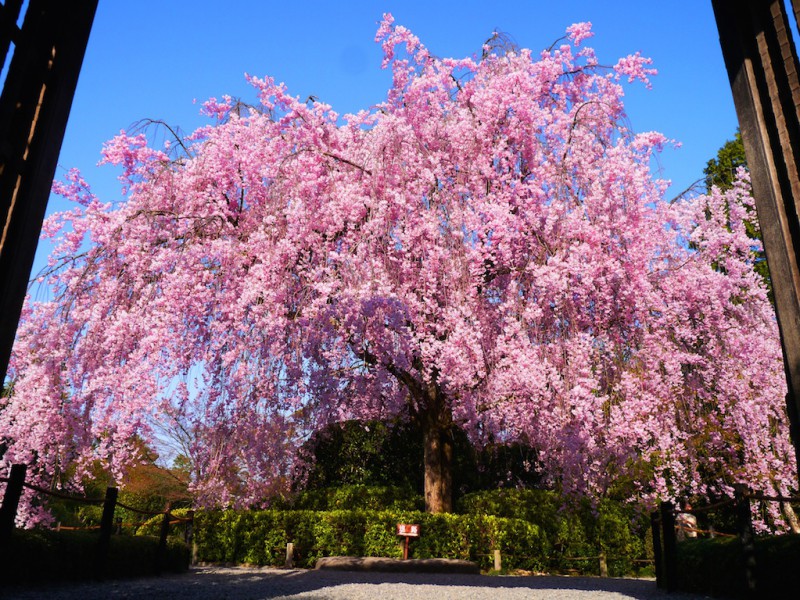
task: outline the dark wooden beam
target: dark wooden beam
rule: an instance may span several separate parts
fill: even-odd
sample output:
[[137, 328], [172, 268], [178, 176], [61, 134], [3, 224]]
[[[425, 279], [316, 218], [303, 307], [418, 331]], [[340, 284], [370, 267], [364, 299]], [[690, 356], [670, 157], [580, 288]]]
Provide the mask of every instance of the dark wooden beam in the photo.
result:
[[14, 37], [14, 53], [0, 98], [0, 384], [4, 380], [21, 308], [23, 303], [67, 121], [97, 5], [97, 0], [30, 0], [21, 30], [8, 29]]
[[12, 42], [16, 41], [19, 34], [19, 30], [16, 23], [21, 10], [23, 0], [6, 0], [0, 7], [0, 69], [4, 66], [8, 51]]
[[800, 223], [798, 205], [800, 198], [800, 119], [797, 114], [800, 103], [800, 86], [798, 60], [783, 0], [712, 0], [723, 54], [728, 73], [750, 173], [760, 226], [774, 290], [776, 311], [783, 349], [788, 391], [786, 402], [791, 434], [800, 470], [800, 300]]

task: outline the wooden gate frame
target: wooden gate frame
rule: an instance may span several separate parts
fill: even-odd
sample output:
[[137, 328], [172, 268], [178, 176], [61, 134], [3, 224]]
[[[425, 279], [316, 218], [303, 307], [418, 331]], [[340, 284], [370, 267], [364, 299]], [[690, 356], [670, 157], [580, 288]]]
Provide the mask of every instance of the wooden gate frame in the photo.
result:
[[21, 309], [24, 299], [68, 118], [98, 0], [30, 0], [21, 28], [16, 25], [22, 4], [22, 0], [8, 0], [0, 6], [0, 59], [4, 60], [12, 41], [15, 48], [0, 98], [0, 386], [4, 381]]
[[[746, 154], [763, 241], [773, 285], [777, 318], [780, 332], [788, 390], [786, 401], [790, 430], [800, 475], [800, 314], [800, 214], [800, 87], [798, 59], [783, 0], [712, 0], [722, 50], [729, 78]], [[792, 0], [793, 9], [797, 17], [800, 0]]]

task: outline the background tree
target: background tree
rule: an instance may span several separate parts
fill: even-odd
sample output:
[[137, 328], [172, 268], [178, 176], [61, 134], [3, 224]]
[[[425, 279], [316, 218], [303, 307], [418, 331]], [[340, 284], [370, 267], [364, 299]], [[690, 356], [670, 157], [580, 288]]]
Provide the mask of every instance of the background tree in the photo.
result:
[[738, 178], [738, 171], [740, 167], [748, 168], [740, 131], [737, 130], [734, 139], [726, 141], [718, 151], [716, 157], [709, 160], [704, 170], [707, 194], [711, 192], [712, 186], [716, 186], [723, 190], [730, 189]]
[[[389, 421], [349, 421], [331, 424], [314, 433], [299, 451], [300, 460], [293, 486], [298, 490], [309, 490], [347, 485], [388, 486], [404, 488], [422, 496], [424, 492], [424, 469], [423, 432], [418, 424], [402, 419]], [[537, 487], [542, 478], [535, 451], [524, 443], [490, 444], [477, 449], [462, 429], [455, 427], [451, 429], [454, 452], [454, 463], [452, 469], [454, 500], [465, 493], [508, 487]]]
[[435, 59], [413, 34], [386, 17], [377, 32], [394, 79], [386, 101], [371, 110], [341, 117], [325, 104], [300, 101], [270, 79], [250, 78], [260, 98], [252, 109], [227, 99], [207, 103], [204, 110], [218, 121], [176, 145], [151, 149], [144, 136], [119, 136], [104, 148], [105, 161], [122, 167], [127, 201], [115, 206], [96, 199], [76, 172], [55, 187], [78, 207], [49, 220], [44, 235], [61, 236], [45, 279], [53, 291], [53, 301], [27, 304], [13, 360], [15, 393], [0, 415], [2, 429], [13, 440], [3, 460], [30, 462], [34, 478], [48, 476], [62, 460], [88, 465], [100, 459], [118, 479], [142, 454], [130, 440], [152, 438], [153, 421], [179, 423], [188, 433], [194, 494], [205, 505], [255, 505], [286, 487], [297, 451], [313, 432], [335, 422], [410, 416], [422, 427], [425, 501], [429, 511], [448, 511], [452, 500], [453, 427], [461, 427], [477, 444], [523, 440], [536, 451], [548, 484], [573, 495], [604, 496], [621, 476], [635, 481], [627, 499], [644, 504], [689, 493], [729, 492], [736, 481], [784, 493], [793, 481], [793, 457], [786, 432], [781, 354], [775, 322], [761, 281], [752, 273], [753, 245], [743, 225], [751, 205], [746, 182], [686, 202], [664, 203], [665, 182], [652, 179], [649, 161], [666, 141], [659, 133], [634, 134], [624, 127], [623, 80], [648, 80], [648, 61], [634, 54], [605, 69], [582, 43], [591, 33], [588, 23], [570, 26], [567, 38], [541, 54], [523, 50], [498, 53], [488, 44], [481, 59]]
[[[724, 191], [732, 188], [737, 178], [737, 174], [740, 168], [747, 170], [747, 163], [741, 133], [737, 130], [733, 140], [729, 140], [718, 150], [716, 158], [709, 160], [704, 171], [707, 193], [711, 192], [713, 185]], [[762, 247], [755, 252], [754, 269], [762, 278], [767, 289], [770, 302], [774, 305], [774, 300], [771, 279], [765, 253]], [[761, 246], [762, 240], [757, 222], [757, 216], [754, 209], [751, 209], [745, 224], [749, 236]]]

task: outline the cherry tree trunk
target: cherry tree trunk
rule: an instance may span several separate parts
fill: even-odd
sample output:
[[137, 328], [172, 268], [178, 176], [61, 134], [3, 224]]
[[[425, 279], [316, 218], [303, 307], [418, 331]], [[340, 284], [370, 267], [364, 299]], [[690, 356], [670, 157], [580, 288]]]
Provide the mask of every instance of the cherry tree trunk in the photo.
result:
[[424, 484], [425, 506], [427, 512], [432, 513], [452, 512], [452, 482], [453, 444], [449, 421], [444, 419], [444, 411], [430, 411], [423, 419], [424, 469]]

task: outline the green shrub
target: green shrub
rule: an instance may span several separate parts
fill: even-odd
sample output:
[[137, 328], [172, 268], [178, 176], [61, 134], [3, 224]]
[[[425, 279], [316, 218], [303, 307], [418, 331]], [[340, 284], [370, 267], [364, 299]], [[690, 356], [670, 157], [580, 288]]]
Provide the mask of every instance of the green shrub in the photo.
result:
[[545, 569], [558, 572], [576, 570], [580, 572], [599, 574], [599, 561], [595, 558], [602, 552], [606, 553], [610, 576], [619, 576], [635, 573], [639, 559], [646, 558], [645, 537], [648, 524], [631, 509], [615, 502], [604, 500], [594, 507], [586, 500], [574, 506], [565, 505], [564, 501], [557, 493], [545, 490], [518, 489], [500, 489], [469, 494], [460, 499], [457, 505], [458, 512], [475, 515], [489, 515], [526, 521], [538, 527], [547, 543]]
[[421, 529], [421, 537], [411, 539], [410, 550], [412, 558], [445, 558], [474, 560], [486, 570], [492, 567], [494, 548], [500, 549], [504, 556], [504, 563], [509, 569], [520, 568], [541, 571], [545, 566], [549, 544], [539, 527], [524, 520], [487, 516], [431, 514], [415, 511], [284, 511], [269, 510], [248, 512], [222, 511], [204, 511], [197, 514], [195, 539], [198, 550], [198, 560], [203, 562], [242, 563], [279, 566], [284, 564], [286, 543], [293, 542], [295, 550], [295, 565], [311, 569], [319, 558], [334, 555], [402, 557], [402, 539], [395, 534], [397, 522], [418, 523]]
[[[3, 581], [7, 583], [22, 583], [92, 579], [95, 575], [96, 550], [98, 541], [98, 532], [38, 530], [14, 530], [3, 567], [6, 571]], [[106, 563], [105, 576], [109, 578], [122, 578], [156, 574], [156, 558], [158, 539], [151, 537], [115, 536], [111, 537]], [[182, 572], [188, 569], [190, 558], [189, 549], [181, 542], [170, 540], [161, 567], [164, 572]]]
[[618, 576], [636, 573], [636, 561], [646, 557], [645, 536], [649, 529], [628, 507], [605, 501], [594, 507], [585, 502], [570, 509], [556, 493], [540, 490], [497, 490], [466, 495], [457, 505], [463, 514], [429, 514], [413, 509], [414, 504], [405, 502], [415, 498], [396, 488], [346, 486], [342, 488], [321, 490], [300, 495], [292, 505], [302, 510], [226, 511], [205, 511], [197, 513], [195, 532], [199, 560], [208, 562], [245, 563], [280, 566], [284, 564], [286, 543], [293, 542], [295, 551], [295, 565], [312, 568], [320, 557], [336, 555], [402, 557], [402, 541], [395, 533], [397, 523], [418, 523], [421, 528], [421, 536], [410, 541], [410, 553], [413, 558], [449, 558], [475, 560], [485, 571], [493, 567], [493, 550], [500, 550], [504, 569], [599, 574], [599, 555], [605, 552], [610, 575]]
[[[136, 535], [160, 536], [163, 517], [162, 513], [151, 517], [145, 520], [142, 525], [138, 526], [135, 531]], [[183, 539], [184, 526], [181, 524], [174, 524], [170, 526], [169, 536], [172, 537]], [[186, 508], [179, 508], [170, 510], [170, 515], [180, 518], [186, 518], [191, 509]]]
[[347, 485], [343, 486], [308, 490], [299, 494], [292, 500], [279, 503], [276, 508], [303, 510], [325, 511], [330, 510], [422, 510], [424, 506], [424, 499], [409, 488], [386, 486]]
[[[711, 595], [738, 598], [746, 597], [745, 588], [745, 572], [740, 543], [737, 538], [696, 538], [678, 543], [678, 586], [681, 590]], [[758, 536], [755, 541], [758, 591], [757, 598], [788, 598], [797, 597], [800, 590], [800, 571], [797, 567], [800, 562], [800, 535]]]

